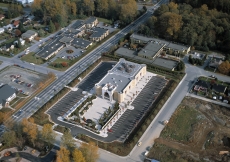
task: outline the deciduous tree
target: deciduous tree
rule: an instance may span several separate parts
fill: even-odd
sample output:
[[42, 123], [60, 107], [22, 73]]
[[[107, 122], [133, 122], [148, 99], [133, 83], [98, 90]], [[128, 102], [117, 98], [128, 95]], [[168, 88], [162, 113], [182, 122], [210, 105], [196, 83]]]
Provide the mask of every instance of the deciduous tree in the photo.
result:
[[73, 161], [76, 162], [86, 162], [86, 161], [82, 153], [79, 149], [75, 148], [77, 149], [73, 149], [75, 150], [72, 152]]
[[79, 149], [80, 149], [80, 150], [85, 158], [86, 161], [89, 162], [96, 162], [99, 157], [98, 150], [98, 146], [95, 146], [97, 145], [93, 142], [89, 142], [88, 144], [86, 143], [82, 143]]
[[13, 146], [16, 142], [17, 141], [16, 134], [14, 131], [8, 131], [4, 132], [1, 138], [4, 142], [7, 147]]
[[70, 162], [70, 151], [66, 149], [68, 148], [66, 148], [61, 146], [59, 151], [57, 151], [57, 155], [56, 162]]
[[229, 61], [225, 61], [223, 62], [219, 65], [218, 69], [222, 74], [229, 75], [230, 71], [230, 65]]
[[70, 131], [65, 131], [62, 136], [61, 139], [61, 143], [62, 145], [70, 150], [74, 150], [73, 149], [76, 145], [75, 146], [75, 142], [72, 136]]
[[44, 140], [49, 143], [50, 146], [53, 142], [54, 143], [56, 135], [57, 134], [53, 131], [52, 126], [51, 124], [44, 124], [44, 125], [41, 131], [41, 135], [43, 139]]

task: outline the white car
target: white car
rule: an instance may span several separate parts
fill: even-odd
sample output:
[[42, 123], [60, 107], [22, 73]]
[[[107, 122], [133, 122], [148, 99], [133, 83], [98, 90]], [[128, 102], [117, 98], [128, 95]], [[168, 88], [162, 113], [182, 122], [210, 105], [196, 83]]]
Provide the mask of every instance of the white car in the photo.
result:
[[150, 151], [145, 151], [144, 155], [147, 156], [149, 152]]
[[36, 65], [34, 63], [30, 63], [32, 65]]
[[218, 98], [215, 96], [213, 96], [213, 99], [216, 100]]
[[60, 57], [63, 59], [66, 57], [64, 56]]
[[137, 146], [141, 146], [142, 142], [138, 142], [137, 145]]
[[29, 54], [29, 50], [26, 50], [25, 54]]

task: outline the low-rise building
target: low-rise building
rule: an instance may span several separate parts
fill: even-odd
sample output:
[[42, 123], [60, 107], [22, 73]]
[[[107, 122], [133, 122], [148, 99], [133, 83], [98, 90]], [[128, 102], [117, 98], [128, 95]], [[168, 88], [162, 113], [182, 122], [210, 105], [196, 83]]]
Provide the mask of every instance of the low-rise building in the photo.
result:
[[89, 36], [91, 37], [89, 37], [91, 41], [96, 41], [96, 42], [100, 41], [105, 38], [105, 37], [109, 35], [109, 30], [107, 29], [102, 28], [98, 27], [94, 27], [96, 28], [92, 28], [94, 29], [90, 31], [94, 32]]
[[16, 93], [15, 89], [14, 89], [7, 84], [6, 84], [0, 87], [0, 108], [5, 107], [7, 107], [8, 106], [10, 101], [12, 101], [15, 97], [16, 99]]
[[102, 97], [103, 99], [107, 99], [110, 101], [114, 100], [120, 103], [123, 102], [128, 93], [134, 88], [135, 88], [138, 82], [142, 77], [146, 75], [146, 65], [144, 64], [139, 64], [127, 61], [125, 59], [121, 58], [117, 64], [110, 70], [108, 72], [99, 82], [95, 84], [95, 90], [97, 95]]
[[71, 45], [75, 47], [76, 48], [87, 49], [91, 44], [92, 46], [92, 42], [89, 41], [82, 38], [74, 38], [72, 42], [71, 41]]
[[194, 88], [195, 91], [198, 91], [207, 92], [207, 91], [210, 86], [208, 82], [201, 80], [200, 80], [196, 82]]
[[218, 84], [215, 84], [211, 85], [212, 92], [213, 91], [219, 94], [224, 95], [226, 90], [227, 90], [227, 87], [223, 85]]
[[[19, 40], [20, 40], [21, 45], [25, 45], [25, 40], [24, 40], [20, 38]], [[16, 40], [15, 42], [14, 40], [14, 45], [18, 44], [18, 40]]]
[[163, 40], [151, 37], [147, 37], [133, 33], [130, 37], [130, 39], [132, 43], [145, 44], [151, 41], [154, 41], [155, 43], [164, 44], [164, 48], [163, 49], [167, 51], [168, 51], [172, 50], [170, 51], [177, 53], [188, 53], [190, 50], [190, 46], [187, 46], [173, 43]]
[[84, 21], [80, 20], [78, 20], [74, 22], [72, 26], [71, 24], [71, 28], [78, 30], [84, 30], [86, 26], [85, 27]]
[[168, 69], [172, 71], [174, 71], [178, 64], [178, 61], [168, 59], [164, 58], [157, 58], [153, 61], [152, 65], [155, 65], [163, 68]]
[[10, 43], [9, 43], [5, 44], [5, 45], [3, 49], [8, 52], [9, 51], [14, 49], [14, 45]]
[[214, 68], [214, 69], [218, 68], [220, 64], [224, 61], [224, 57], [212, 56], [210, 61], [208, 65], [210, 68]]
[[58, 38], [57, 38], [53, 41], [47, 45], [42, 48], [37, 54], [36, 52], [36, 56], [37, 56], [45, 60], [47, 60], [51, 57], [59, 52], [65, 45], [64, 43], [60, 42], [60, 40], [62, 37]]
[[38, 33], [34, 31], [30, 30], [27, 31], [21, 35], [22, 39], [28, 40], [31, 41], [38, 35]]
[[91, 28], [97, 26], [98, 22], [99, 23], [97, 18], [95, 17], [88, 17], [90, 18], [86, 19], [84, 23], [85, 23], [86, 27], [87, 28]]
[[163, 50], [164, 44], [159, 44], [152, 41], [151, 41], [147, 43], [144, 48], [143, 48], [138, 52], [138, 56], [141, 57], [152, 60], [160, 54]]

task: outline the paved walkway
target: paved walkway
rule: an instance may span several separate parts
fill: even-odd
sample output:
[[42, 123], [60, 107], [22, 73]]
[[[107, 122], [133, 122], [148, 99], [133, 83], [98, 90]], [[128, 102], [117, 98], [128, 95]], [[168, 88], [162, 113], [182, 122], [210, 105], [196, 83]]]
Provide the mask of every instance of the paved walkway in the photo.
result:
[[214, 100], [208, 99], [204, 97], [198, 96], [193, 94], [187, 93], [186, 96], [188, 96], [196, 98], [209, 102], [219, 105], [224, 106], [230, 108], [230, 105], [223, 102], [216, 101]]

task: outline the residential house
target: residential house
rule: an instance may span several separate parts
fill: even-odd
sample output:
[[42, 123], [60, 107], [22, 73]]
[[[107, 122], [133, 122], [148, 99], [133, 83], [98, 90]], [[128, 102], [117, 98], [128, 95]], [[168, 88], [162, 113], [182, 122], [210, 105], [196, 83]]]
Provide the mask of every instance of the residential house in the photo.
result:
[[196, 82], [194, 88], [195, 91], [198, 91], [207, 92], [207, 91], [210, 86], [208, 82], [201, 80], [200, 80]]
[[93, 32], [90, 36], [91, 37], [89, 37], [91, 41], [96, 41], [96, 42], [100, 41], [105, 38], [105, 37], [109, 35], [109, 30], [107, 29], [102, 28], [98, 27], [96, 27], [92, 30], [90, 31]]
[[9, 43], [5, 45], [4, 48], [5, 51], [9, 51], [14, 49], [14, 45], [10, 43]]
[[5, 29], [4, 31], [4, 28], [0, 28], [0, 34], [4, 33]]
[[81, 37], [84, 33], [86, 31], [82, 30], [78, 30], [73, 28], [69, 28], [69, 30], [65, 32], [65, 35], [68, 34], [74, 37]]
[[19, 20], [15, 20], [13, 23], [13, 27], [16, 28], [18, 28], [20, 21]]
[[28, 18], [24, 18], [22, 19], [21, 20], [21, 21], [23, 25], [27, 25], [30, 21]]
[[3, 20], [5, 17], [3, 14], [0, 14], [0, 20]]
[[219, 94], [224, 95], [227, 88], [226, 86], [218, 84], [215, 84], [211, 85], [212, 92], [213, 91]]
[[72, 26], [71, 24], [71, 28], [78, 30], [82, 30], [85, 29], [86, 25], [85, 27], [84, 21], [80, 20], [78, 20], [74, 22]]
[[14, 89], [7, 84], [6, 84], [0, 87], [0, 108], [4, 107], [5, 106], [7, 107], [8, 106], [10, 101], [12, 101], [15, 97], [16, 99], [16, 93], [15, 89]]
[[12, 29], [13, 29], [13, 25], [11, 24], [9, 24], [3, 27], [6, 31], [6, 32], [11, 33]]
[[224, 57], [212, 56], [208, 66], [211, 68], [215, 68], [214, 69], [218, 68], [220, 64], [224, 61]]
[[[24, 40], [20, 38], [19, 41], [20, 39], [21, 45], [25, 45], [25, 40]], [[14, 45], [18, 44], [18, 40], [16, 40], [15, 42], [14, 40]]]
[[97, 26], [98, 22], [99, 23], [97, 18], [95, 17], [90, 17], [86, 20], [84, 21], [86, 22], [84, 22], [86, 26], [86, 28], [91, 28]]
[[24, 40], [29, 39], [27, 40], [31, 41], [39, 34], [37, 32], [30, 30], [27, 31], [21, 35], [22, 39], [26, 39]]

